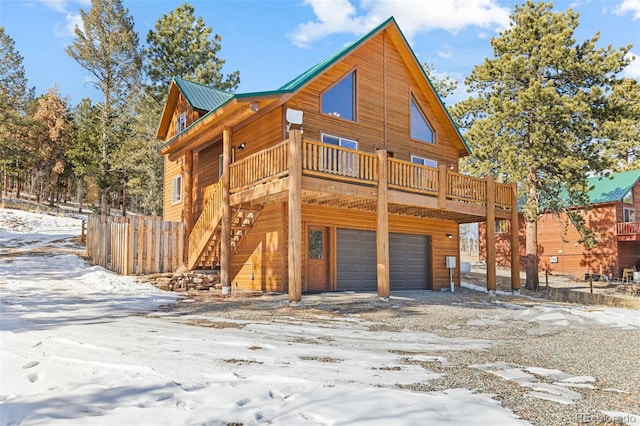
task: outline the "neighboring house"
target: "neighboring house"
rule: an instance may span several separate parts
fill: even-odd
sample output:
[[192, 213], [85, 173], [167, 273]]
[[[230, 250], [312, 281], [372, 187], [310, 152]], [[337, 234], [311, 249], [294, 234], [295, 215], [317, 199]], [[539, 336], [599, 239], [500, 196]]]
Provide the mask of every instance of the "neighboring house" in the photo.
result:
[[[556, 217], [550, 213], [542, 214], [538, 223], [538, 253], [540, 270], [548, 270], [552, 273], [571, 275], [583, 279], [587, 273], [603, 274], [610, 278], [622, 278], [624, 269], [632, 269], [640, 264], [640, 222], [637, 217], [640, 212], [640, 170], [613, 173], [610, 177], [596, 177], [588, 179], [591, 205], [584, 215], [587, 226], [598, 234], [597, 246], [589, 250], [580, 242], [581, 238], [573, 224], [565, 228], [566, 216]], [[499, 265], [510, 266], [511, 256], [508, 243], [511, 239], [509, 225], [497, 220], [496, 231], [497, 261]], [[524, 218], [520, 218], [519, 238], [521, 259], [524, 259], [526, 239]], [[480, 226], [480, 258], [486, 259], [486, 249], [482, 239], [485, 226]], [[519, 265], [524, 269], [524, 264]]]
[[[459, 224], [497, 219], [518, 220], [513, 214], [515, 186], [456, 174], [459, 159], [470, 151], [392, 17], [377, 28], [275, 91], [231, 94], [176, 78], [172, 83], [157, 137], [166, 142], [160, 150], [165, 159], [164, 219], [184, 222], [189, 235], [187, 268], [220, 268], [221, 282], [234, 288], [289, 293], [290, 300], [299, 301], [302, 292], [331, 291], [377, 291], [382, 298], [397, 289], [441, 289], [450, 287], [450, 273], [444, 258], [459, 255]], [[495, 290], [495, 271], [488, 270], [488, 287]], [[452, 278], [459, 285], [458, 260]]]

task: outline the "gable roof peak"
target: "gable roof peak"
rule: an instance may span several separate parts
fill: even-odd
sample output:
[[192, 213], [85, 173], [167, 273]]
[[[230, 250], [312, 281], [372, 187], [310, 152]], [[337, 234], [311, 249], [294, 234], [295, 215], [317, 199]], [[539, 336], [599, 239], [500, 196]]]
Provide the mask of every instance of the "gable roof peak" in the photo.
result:
[[209, 111], [214, 110], [234, 96], [234, 94], [200, 83], [197, 83], [174, 75], [173, 80], [180, 91], [184, 96], [191, 108], [203, 111]]

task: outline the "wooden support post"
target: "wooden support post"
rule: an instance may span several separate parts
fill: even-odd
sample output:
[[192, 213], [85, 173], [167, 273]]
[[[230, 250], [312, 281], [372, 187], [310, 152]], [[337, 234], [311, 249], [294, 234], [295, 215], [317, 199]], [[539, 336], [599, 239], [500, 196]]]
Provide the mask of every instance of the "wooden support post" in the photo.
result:
[[386, 150], [377, 150], [378, 164], [377, 204], [376, 248], [377, 260], [377, 282], [378, 296], [381, 298], [388, 298], [390, 294], [389, 250], [388, 202], [388, 155]]
[[193, 227], [193, 198], [192, 194], [193, 190], [193, 150], [187, 150], [184, 154], [184, 171], [182, 180], [183, 212], [183, 221], [189, 233]]
[[510, 241], [511, 245], [511, 286], [512, 292], [518, 293], [520, 289], [520, 255], [519, 232], [518, 201], [518, 192], [516, 183], [512, 183], [512, 189], [511, 222], [510, 227], [511, 233], [511, 237]]
[[441, 210], [446, 208], [447, 192], [447, 169], [446, 165], [437, 166], [439, 170], [438, 179], [438, 206]]
[[487, 176], [486, 179], [487, 190], [486, 217], [486, 241], [487, 259], [486, 257], [487, 290], [491, 292], [496, 292], [496, 252], [495, 229], [495, 184], [492, 176]]
[[230, 128], [223, 128], [223, 163], [222, 186], [222, 194], [221, 235], [220, 239], [221, 243], [220, 252], [220, 282], [223, 287], [231, 286], [230, 276], [231, 260], [231, 217], [230, 194], [230, 167], [232, 151], [231, 144], [231, 132]]
[[302, 138], [300, 130], [290, 130], [289, 135], [288, 153], [289, 175], [288, 208], [288, 294], [290, 303], [297, 303], [301, 302], [302, 280], [302, 186]]

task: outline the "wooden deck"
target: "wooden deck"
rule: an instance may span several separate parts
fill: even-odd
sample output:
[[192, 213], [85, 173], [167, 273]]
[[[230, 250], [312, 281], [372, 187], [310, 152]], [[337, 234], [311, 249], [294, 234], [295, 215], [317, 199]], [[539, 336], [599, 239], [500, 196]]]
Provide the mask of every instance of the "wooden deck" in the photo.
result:
[[[446, 167], [433, 168], [387, 157], [389, 213], [452, 220], [465, 223], [485, 220], [490, 192], [494, 199], [493, 207], [496, 218], [510, 218], [514, 199], [514, 186], [472, 177], [452, 172]], [[303, 203], [376, 211], [380, 164], [376, 154], [353, 150], [309, 140], [304, 140], [302, 146], [302, 199]], [[259, 204], [287, 200], [289, 165], [287, 159], [289, 141], [284, 141], [277, 145], [230, 165], [230, 190], [232, 206], [252, 202]]]
[[617, 222], [616, 225], [616, 232], [618, 241], [640, 241], [640, 222]]

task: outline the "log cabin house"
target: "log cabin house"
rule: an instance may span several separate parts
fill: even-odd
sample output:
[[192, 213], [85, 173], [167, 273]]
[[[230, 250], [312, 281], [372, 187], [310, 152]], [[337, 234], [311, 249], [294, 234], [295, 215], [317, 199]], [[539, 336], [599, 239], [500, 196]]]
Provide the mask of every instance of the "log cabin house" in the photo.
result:
[[[581, 241], [581, 236], [573, 225], [564, 226], [567, 221], [566, 215], [557, 217], [547, 212], [541, 216], [538, 223], [538, 248], [539, 270], [554, 273], [574, 276], [581, 279], [587, 279], [585, 274], [606, 275], [608, 279], [618, 279], [631, 280], [634, 268], [640, 267], [640, 223], [637, 218], [637, 214], [640, 210], [640, 170], [613, 173], [610, 177], [594, 177], [588, 179], [591, 204], [589, 209], [583, 212], [587, 226], [598, 234], [597, 246], [588, 250]], [[496, 260], [500, 266], [511, 266], [510, 242], [512, 238], [509, 223], [496, 220]], [[524, 259], [526, 241], [524, 221], [522, 217], [519, 222], [518, 235], [520, 243], [521, 259]], [[482, 239], [485, 229], [482, 223], [479, 229], [480, 245], [480, 258], [486, 259], [486, 242]], [[524, 269], [524, 263], [519, 266]]]
[[[388, 297], [391, 289], [448, 289], [453, 281], [459, 286], [459, 247], [459, 224], [486, 220], [493, 225], [495, 218], [514, 221], [515, 186], [457, 174], [458, 158], [470, 154], [467, 146], [393, 17], [367, 34], [278, 89], [259, 93], [232, 94], [177, 78], [172, 82], [157, 137], [165, 142], [159, 153], [164, 156], [164, 219], [184, 222], [188, 238], [188, 269], [219, 268], [222, 284], [236, 289], [288, 292], [290, 302], [300, 301], [302, 292], [339, 291], [377, 291], [380, 297]], [[495, 269], [487, 272], [489, 289], [495, 289]], [[513, 281], [513, 289], [519, 289], [519, 278]], [[448, 256], [453, 275], [447, 267]]]

